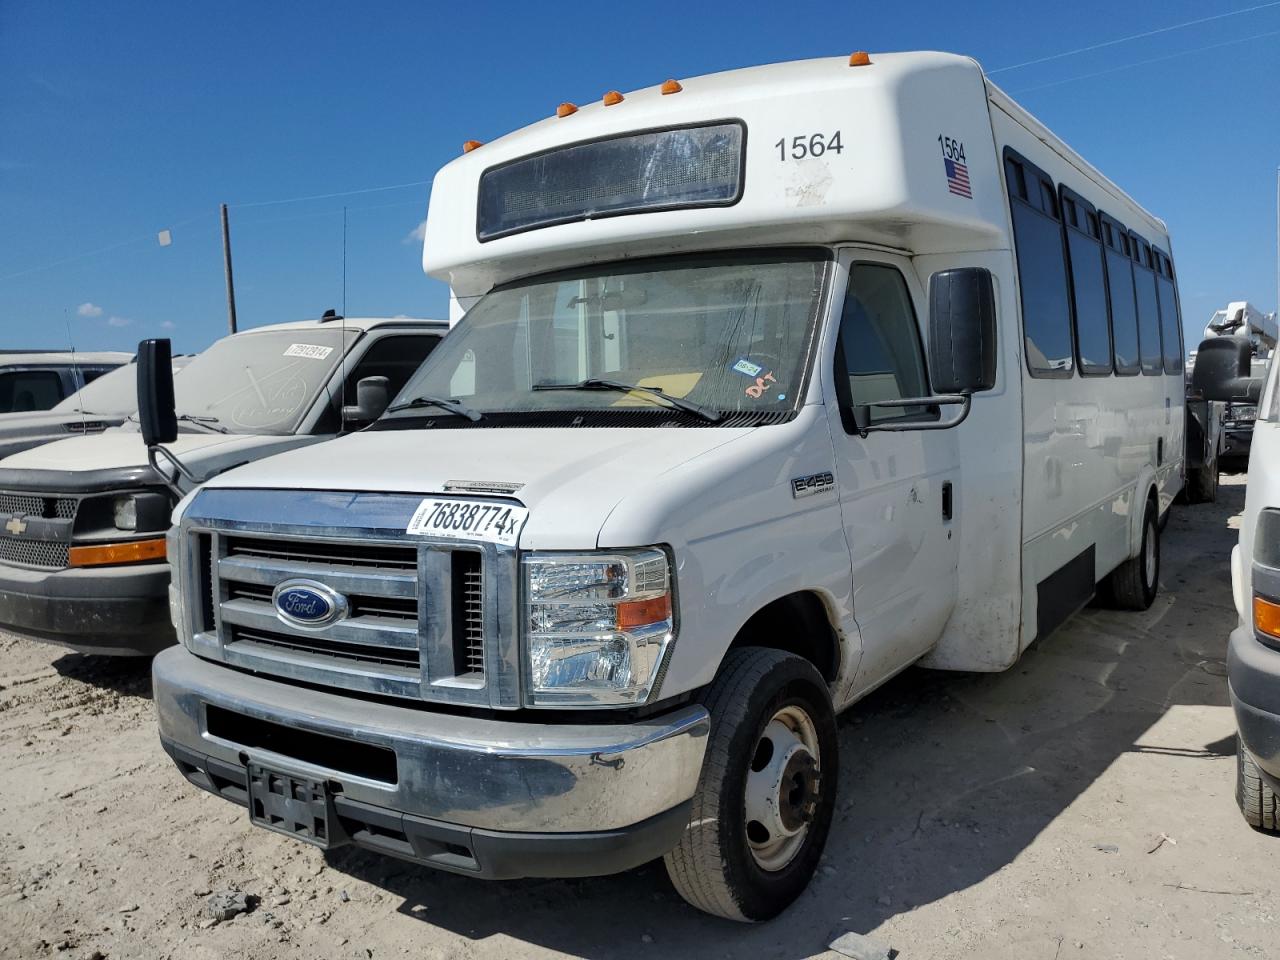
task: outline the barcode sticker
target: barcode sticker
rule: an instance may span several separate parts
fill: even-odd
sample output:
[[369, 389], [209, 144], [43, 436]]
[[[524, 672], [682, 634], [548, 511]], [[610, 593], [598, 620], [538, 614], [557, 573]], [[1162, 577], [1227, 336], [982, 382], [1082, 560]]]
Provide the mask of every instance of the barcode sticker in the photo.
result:
[[293, 343], [285, 350], [283, 355], [287, 357], [299, 357], [320, 360], [326, 359], [333, 351], [333, 347], [318, 345], [298, 343]]

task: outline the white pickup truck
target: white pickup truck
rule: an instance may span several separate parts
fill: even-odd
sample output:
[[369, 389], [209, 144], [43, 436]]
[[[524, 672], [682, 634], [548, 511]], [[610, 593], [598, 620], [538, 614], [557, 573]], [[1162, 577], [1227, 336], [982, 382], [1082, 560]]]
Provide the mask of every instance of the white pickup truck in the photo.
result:
[[1260, 830], [1280, 833], [1280, 383], [1280, 364], [1273, 362], [1261, 377], [1253, 366], [1249, 341], [1240, 336], [1202, 343], [1195, 371], [1195, 383], [1208, 399], [1256, 405], [1258, 413], [1253, 431], [1245, 509], [1231, 563], [1233, 594], [1241, 624], [1229, 635], [1228, 679], [1239, 732], [1237, 743], [1237, 800], [1247, 822]]
[[[220, 339], [190, 363], [174, 381], [181, 434], [170, 448], [191, 474], [178, 476], [169, 461], [153, 467], [135, 424], [50, 443], [0, 460], [0, 624], [19, 633], [91, 653], [149, 655], [175, 641], [168, 614], [169, 569], [165, 562], [164, 539], [175, 500], [199, 480], [274, 453], [322, 441], [369, 423], [448, 331], [445, 321], [336, 318], [265, 326]], [[362, 412], [357, 399], [376, 378], [381, 378], [382, 406]]]

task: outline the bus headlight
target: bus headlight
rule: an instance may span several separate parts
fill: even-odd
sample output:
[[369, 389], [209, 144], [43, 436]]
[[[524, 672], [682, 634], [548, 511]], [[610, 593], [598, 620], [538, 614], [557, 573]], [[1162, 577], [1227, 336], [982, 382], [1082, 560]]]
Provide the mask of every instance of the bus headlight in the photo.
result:
[[525, 628], [529, 670], [526, 702], [532, 706], [591, 706], [643, 704], [649, 697], [665, 654], [674, 637], [674, 615], [670, 564], [666, 553], [658, 548], [578, 554], [535, 552], [524, 556]]

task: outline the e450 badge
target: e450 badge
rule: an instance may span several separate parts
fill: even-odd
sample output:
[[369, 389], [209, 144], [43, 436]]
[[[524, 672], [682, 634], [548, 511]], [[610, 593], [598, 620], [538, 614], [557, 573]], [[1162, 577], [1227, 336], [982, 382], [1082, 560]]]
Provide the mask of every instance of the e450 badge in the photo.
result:
[[833, 491], [835, 486], [833, 473], [828, 471], [791, 479], [791, 485], [793, 498], [798, 499], [814, 495]]

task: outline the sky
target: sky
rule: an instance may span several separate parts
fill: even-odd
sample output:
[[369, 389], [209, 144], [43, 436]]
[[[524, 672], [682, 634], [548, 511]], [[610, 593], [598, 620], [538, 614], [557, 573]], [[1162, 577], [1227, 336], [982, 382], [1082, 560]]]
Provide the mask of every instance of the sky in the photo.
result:
[[[471, 139], [490, 140], [548, 115], [564, 100], [583, 102], [662, 81], [768, 62], [869, 51], [936, 49], [974, 56], [1003, 88], [1170, 227], [1189, 346], [1197, 343], [1211, 311], [1239, 298], [1276, 309], [1276, 173], [1280, 160], [1280, 4], [1253, 0], [1174, 0], [1126, 5], [1104, 0], [944, 3], [716, 2], [676, 4], [522, 3], [173, 3], [0, 0], [0, 348], [133, 349], [143, 337], [171, 336], [178, 351], [198, 351], [228, 330], [217, 205], [229, 203], [240, 328], [321, 315], [328, 308], [358, 315], [447, 316], [448, 289], [421, 273], [421, 227], [433, 174]], [[1153, 35], [1024, 66], [1018, 65], [1152, 31]], [[1247, 10], [1172, 31], [1164, 27]], [[162, 247], [156, 235], [167, 228], [173, 241]]]

